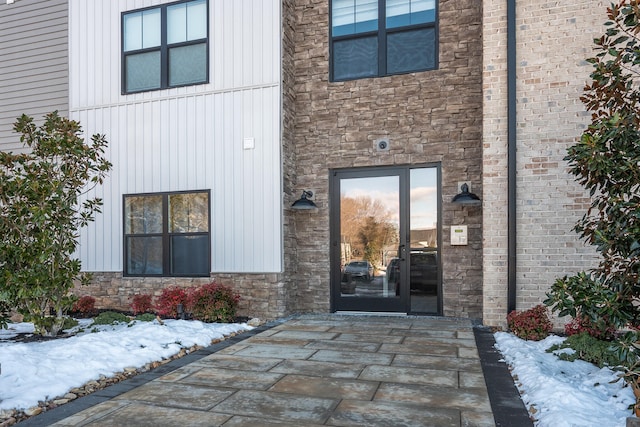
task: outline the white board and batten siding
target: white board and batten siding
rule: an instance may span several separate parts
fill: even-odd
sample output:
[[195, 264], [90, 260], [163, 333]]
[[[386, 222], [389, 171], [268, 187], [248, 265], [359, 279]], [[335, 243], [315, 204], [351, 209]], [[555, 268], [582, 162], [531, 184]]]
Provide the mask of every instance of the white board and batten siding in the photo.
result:
[[37, 123], [42, 123], [44, 115], [55, 110], [65, 117], [68, 113], [68, 25], [67, 0], [19, 0], [9, 4], [4, 0], [0, 0], [0, 150], [17, 152], [22, 151], [23, 146], [13, 128], [16, 119], [23, 113], [33, 117]]
[[[209, 0], [209, 84], [126, 95], [121, 95], [121, 12], [167, 3], [157, 0], [70, 0], [70, 115], [81, 122], [87, 136], [96, 133], [105, 134], [109, 142], [108, 157], [114, 166], [106, 182], [95, 193], [104, 200], [103, 213], [82, 233], [80, 257], [86, 271], [123, 271], [122, 195], [127, 194], [210, 189], [211, 193], [211, 272], [282, 272], [282, 192], [280, 142], [280, 6], [278, 0]], [[244, 138], [254, 138], [255, 149], [243, 149]]]

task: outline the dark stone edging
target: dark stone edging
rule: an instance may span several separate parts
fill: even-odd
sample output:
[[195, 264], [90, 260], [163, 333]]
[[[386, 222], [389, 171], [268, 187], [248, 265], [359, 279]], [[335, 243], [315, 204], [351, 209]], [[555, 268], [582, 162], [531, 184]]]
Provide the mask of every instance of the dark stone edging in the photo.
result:
[[45, 411], [40, 414], [19, 422], [16, 426], [25, 427], [43, 427], [48, 426], [89, 408], [109, 400], [158, 378], [166, 374], [231, 346], [280, 324], [287, 319], [284, 319], [266, 323], [251, 330], [241, 332], [220, 342], [198, 350], [153, 369], [84, 396], [50, 410]]
[[533, 423], [516, 387], [507, 365], [502, 359], [500, 352], [495, 347], [495, 341], [493, 334], [489, 328], [476, 325], [473, 329], [487, 388], [496, 426], [501, 427], [532, 427]]

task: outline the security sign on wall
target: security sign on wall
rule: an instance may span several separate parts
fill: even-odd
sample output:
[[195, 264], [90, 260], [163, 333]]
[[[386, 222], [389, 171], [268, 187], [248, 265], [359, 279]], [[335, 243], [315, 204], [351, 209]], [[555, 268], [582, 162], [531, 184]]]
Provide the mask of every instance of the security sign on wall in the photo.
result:
[[457, 225], [455, 226], [451, 226], [451, 245], [468, 245], [467, 230], [467, 225]]

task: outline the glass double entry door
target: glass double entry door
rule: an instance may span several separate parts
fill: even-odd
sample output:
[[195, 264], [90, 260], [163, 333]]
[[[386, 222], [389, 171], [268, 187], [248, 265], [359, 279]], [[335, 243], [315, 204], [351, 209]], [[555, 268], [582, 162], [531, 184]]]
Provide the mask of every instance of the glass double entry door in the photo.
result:
[[331, 295], [332, 311], [398, 312], [409, 313], [442, 314], [441, 292], [440, 229], [440, 165], [368, 168], [331, 171]]

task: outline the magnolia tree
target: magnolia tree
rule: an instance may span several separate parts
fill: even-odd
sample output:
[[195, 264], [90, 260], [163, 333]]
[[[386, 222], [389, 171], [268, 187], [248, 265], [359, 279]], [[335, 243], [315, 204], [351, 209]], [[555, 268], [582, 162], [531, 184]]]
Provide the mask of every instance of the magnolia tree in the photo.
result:
[[55, 336], [62, 328], [65, 313], [74, 301], [70, 293], [75, 281], [87, 283], [91, 276], [81, 273], [81, 262], [73, 257], [78, 245], [79, 229], [93, 220], [102, 203], [99, 198], [85, 198], [84, 194], [104, 180], [112, 165], [103, 156], [107, 143], [104, 136], [93, 135], [90, 143], [85, 143], [79, 123], [60, 116], [56, 112], [46, 115], [44, 125], [36, 126], [32, 118], [24, 115], [13, 125], [27, 151], [19, 154], [0, 151], [0, 311], [12, 307], [32, 320], [39, 334]]
[[[558, 280], [552, 287], [546, 303], [562, 315], [569, 315], [583, 320], [602, 332], [628, 326], [637, 328], [640, 320], [637, 304], [640, 293], [640, 123], [640, 8], [639, 0], [621, 0], [607, 9], [608, 20], [604, 35], [595, 40], [596, 56], [587, 60], [593, 65], [592, 80], [586, 87], [581, 99], [591, 113], [591, 123], [582, 135], [579, 142], [568, 149], [567, 160], [572, 174], [590, 192], [591, 202], [588, 210], [574, 228], [585, 241], [593, 245], [601, 256], [598, 266], [592, 270]], [[618, 355], [628, 363], [636, 361], [635, 346], [637, 338], [633, 336], [626, 340], [621, 338]]]

